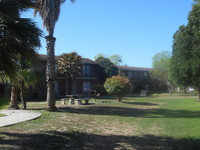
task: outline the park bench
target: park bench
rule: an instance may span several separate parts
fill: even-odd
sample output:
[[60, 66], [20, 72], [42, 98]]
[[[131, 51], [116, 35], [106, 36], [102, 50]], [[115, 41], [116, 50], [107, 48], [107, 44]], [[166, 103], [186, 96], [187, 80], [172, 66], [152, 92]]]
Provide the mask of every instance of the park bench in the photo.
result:
[[89, 102], [90, 98], [77, 98], [79, 99], [74, 99], [75, 105], [82, 105], [83, 104], [82, 101], [85, 101], [85, 105], [87, 105]]
[[69, 98], [61, 98], [61, 104], [65, 105], [67, 100], [69, 100]]

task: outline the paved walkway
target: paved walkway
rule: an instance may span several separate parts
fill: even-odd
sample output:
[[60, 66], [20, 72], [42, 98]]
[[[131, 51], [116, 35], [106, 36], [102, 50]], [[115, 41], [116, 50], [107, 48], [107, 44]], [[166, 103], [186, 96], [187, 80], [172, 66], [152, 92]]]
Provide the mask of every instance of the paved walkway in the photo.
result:
[[15, 124], [26, 121], [35, 119], [41, 116], [41, 113], [33, 111], [27, 110], [1, 110], [0, 113], [4, 114], [7, 116], [0, 117], [0, 127], [7, 126]]

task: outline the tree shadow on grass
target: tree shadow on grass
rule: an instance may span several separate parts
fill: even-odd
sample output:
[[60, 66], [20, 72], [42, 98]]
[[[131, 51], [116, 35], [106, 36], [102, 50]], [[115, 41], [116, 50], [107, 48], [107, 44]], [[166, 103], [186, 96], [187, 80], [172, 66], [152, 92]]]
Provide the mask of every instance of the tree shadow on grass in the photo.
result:
[[153, 106], [160, 105], [155, 103], [141, 102], [122, 102], [122, 103], [136, 105], [140, 105], [149, 106]]
[[57, 110], [61, 112], [72, 113], [82, 114], [97, 115], [109, 115], [113, 116], [130, 117], [135, 117], [154, 118], [200, 118], [200, 111], [179, 110], [161, 109], [142, 109], [126, 107], [107, 106], [90, 106], [86, 107], [61, 107]]
[[143, 150], [189, 150], [193, 149], [195, 150], [200, 149], [200, 139], [175, 139], [171, 137], [161, 136], [148, 135], [138, 136], [133, 136], [111, 135], [104, 135], [92, 134], [77, 132], [67, 132], [51, 131], [46, 132], [38, 133], [30, 133], [16, 133], [0, 132], [1, 136], [0, 146], [1, 150], [15, 149], [16, 150], [87, 150], [112, 150], [116, 149], [121, 150], [134, 150], [132, 149]]

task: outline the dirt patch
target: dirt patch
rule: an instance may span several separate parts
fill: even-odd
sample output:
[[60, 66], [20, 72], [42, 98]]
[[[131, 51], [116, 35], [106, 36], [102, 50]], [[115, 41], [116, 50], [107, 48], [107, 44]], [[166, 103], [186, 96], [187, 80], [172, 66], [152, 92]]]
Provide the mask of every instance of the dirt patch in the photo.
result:
[[104, 135], [123, 135], [127, 136], [132, 135], [137, 135], [138, 133], [138, 129], [137, 125], [131, 124], [131, 125], [127, 123], [121, 123], [116, 121], [108, 124], [105, 124], [105, 127], [99, 127], [102, 132], [101, 134]]

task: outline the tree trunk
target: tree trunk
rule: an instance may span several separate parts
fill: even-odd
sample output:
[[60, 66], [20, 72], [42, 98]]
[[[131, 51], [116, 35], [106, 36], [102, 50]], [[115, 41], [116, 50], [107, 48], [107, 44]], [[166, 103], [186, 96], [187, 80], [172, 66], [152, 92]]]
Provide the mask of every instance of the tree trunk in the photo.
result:
[[122, 101], [122, 97], [121, 96], [117, 96], [117, 99], [120, 103]]
[[19, 109], [17, 98], [17, 88], [13, 85], [12, 84], [11, 90], [11, 94], [9, 107], [7, 108], [12, 109]]
[[198, 100], [200, 103], [200, 88], [195, 89], [197, 90], [198, 96]]
[[168, 85], [168, 89], [169, 95], [172, 95], [172, 91], [170, 87]]
[[186, 95], [187, 91], [186, 88], [184, 86], [184, 92]]
[[26, 109], [26, 100], [24, 96], [24, 82], [22, 80], [21, 82], [20, 85], [21, 83], [20, 88], [20, 98], [22, 102], [23, 106], [22, 109]]
[[55, 42], [55, 38], [51, 35], [44, 37], [46, 38], [47, 46], [47, 59], [46, 74], [47, 90], [47, 100], [46, 98], [47, 104], [47, 110], [50, 111], [56, 111], [57, 109], [55, 105], [55, 89], [54, 85], [55, 75], [55, 55], [54, 50]]
[[[20, 82], [20, 98], [23, 105], [23, 108], [21, 109], [26, 109], [26, 102], [24, 94], [24, 82], [22, 79]], [[22, 71], [26, 68], [27, 68], [26, 65], [25, 58], [21, 56], [20, 57], [20, 67]]]
[[55, 98], [54, 83], [49, 81], [47, 83], [47, 109], [45, 110], [50, 111], [56, 111], [57, 109], [55, 105]]

